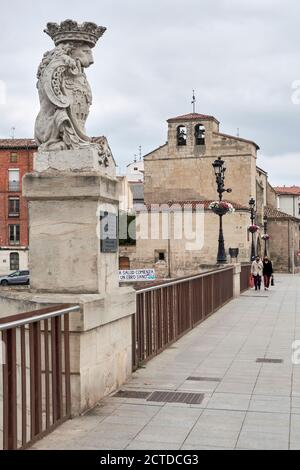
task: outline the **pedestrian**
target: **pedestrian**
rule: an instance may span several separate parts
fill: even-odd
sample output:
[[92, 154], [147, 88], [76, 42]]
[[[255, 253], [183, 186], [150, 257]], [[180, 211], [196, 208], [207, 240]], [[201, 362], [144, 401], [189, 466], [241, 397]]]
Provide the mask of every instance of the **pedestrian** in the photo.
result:
[[263, 263], [258, 255], [255, 260], [253, 262], [251, 268], [251, 274], [252, 274], [254, 278], [254, 282], [255, 290], [260, 290], [261, 288], [261, 281], [263, 273]]
[[271, 260], [267, 257], [264, 257], [263, 264], [263, 268], [264, 286], [265, 290], [268, 290], [270, 285], [270, 281], [273, 274], [273, 268]]

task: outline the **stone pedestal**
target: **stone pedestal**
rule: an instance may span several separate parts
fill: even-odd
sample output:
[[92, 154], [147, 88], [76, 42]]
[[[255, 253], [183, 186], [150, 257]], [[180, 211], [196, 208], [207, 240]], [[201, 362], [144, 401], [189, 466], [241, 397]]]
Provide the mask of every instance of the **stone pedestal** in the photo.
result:
[[66, 151], [42, 153], [35, 156], [34, 173], [28, 174], [23, 178], [23, 194], [29, 203], [30, 232], [30, 246], [29, 263], [31, 279], [31, 290], [40, 292], [99, 293], [109, 292], [118, 286], [118, 253], [102, 253], [100, 247], [100, 212], [118, 213], [118, 204], [117, 181], [113, 164], [106, 168], [99, 163], [97, 150], [92, 147], [75, 151]]
[[135, 312], [135, 292], [131, 287], [120, 288], [118, 278], [118, 247], [114, 244], [107, 249], [101, 248], [101, 240], [100, 215], [104, 213], [117, 214], [119, 205], [115, 166], [111, 153], [105, 159], [96, 145], [81, 150], [37, 153], [34, 160], [34, 172], [26, 175], [23, 180], [23, 194], [29, 204], [30, 236], [29, 267], [30, 271], [30, 291], [26, 293], [8, 293], [10, 307], [20, 312], [23, 305], [30, 306], [30, 311], [54, 304], [70, 304], [80, 305], [80, 313], [70, 314], [72, 394], [72, 411], [74, 416], [95, 405], [99, 400], [119, 387], [130, 376], [132, 369], [132, 316]]
[[233, 290], [234, 298], [238, 298], [239, 297], [241, 292], [240, 290], [240, 286], [241, 268], [241, 264], [239, 263], [235, 263], [237, 264], [233, 264]]

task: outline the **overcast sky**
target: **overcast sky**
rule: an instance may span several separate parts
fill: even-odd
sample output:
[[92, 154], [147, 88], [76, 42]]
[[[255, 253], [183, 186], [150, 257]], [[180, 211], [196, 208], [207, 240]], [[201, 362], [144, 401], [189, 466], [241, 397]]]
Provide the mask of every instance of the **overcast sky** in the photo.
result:
[[[36, 0], [15, 0], [11, 2], [1, 0], [0, 31], [1, 38], [0, 97], [0, 138], [9, 137], [14, 125], [16, 137], [32, 137], [35, 119], [39, 106], [35, 85], [37, 68], [44, 52], [52, 48], [52, 40], [42, 31], [48, 21], [60, 21], [70, 18], [80, 21], [92, 21], [109, 28], [94, 50], [95, 63], [87, 72], [93, 90], [94, 102], [87, 126], [89, 135], [106, 135], [116, 159], [122, 170], [131, 160], [141, 144], [144, 155], [167, 140], [166, 119], [192, 111], [191, 101], [192, 89], [196, 90], [197, 112], [214, 115], [221, 123], [221, 131], [235, 135], [239, 127], [241, 137], [255, 140], [260, 146], [258, 165], [268, 171], [272, 184], [300, 184], [300, 140], [299, 136], [300, 116], [300, 104], [293, 104], [293, 83], [300, 88], [300, 33], [299, 29], [300, 3], [296, 0], [81, 0], [46, 1]], [[3, 82], [6, 87], [6, 104], [3, 100]], [[295, 93], [294, 102], [300, 97], [300, 93]]]

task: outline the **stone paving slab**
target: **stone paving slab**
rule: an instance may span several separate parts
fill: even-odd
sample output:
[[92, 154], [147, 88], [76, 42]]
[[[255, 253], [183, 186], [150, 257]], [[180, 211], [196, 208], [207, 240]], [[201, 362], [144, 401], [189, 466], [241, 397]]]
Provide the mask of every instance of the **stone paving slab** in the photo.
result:
[[[65, 423], [50, 435], [34, 445], [33, 449], [177, 450], [260, 449], [300, 449], [300, 365], [292, 365], [292, 342], [300, 338], [300, 275], [276, 275], [276, 288], [266, 292], [254, 293], [250, 291], [228, 304], [141, 369], [121, 389], [148, 391], [178, 391], [204, 394], [203, 402], [196, 405], [151, 402], [144, 399], [117, 398], [112, 396], [105, 399], [95, 408], [83, 416]], [[257, 358], [282, 359], [283, 364], [257, 363]], [[204, 380], [189, 381], [188, 377], [215, 378], [219, 381]]]
[[249, 449], [274, 450], [278, 449], [283, 450], [288, 449], [289, 445], [289, 440], [290, 418], [289, 414], [269, 413], [260, 413], [255, 412], [247, 414], [236, 448]]

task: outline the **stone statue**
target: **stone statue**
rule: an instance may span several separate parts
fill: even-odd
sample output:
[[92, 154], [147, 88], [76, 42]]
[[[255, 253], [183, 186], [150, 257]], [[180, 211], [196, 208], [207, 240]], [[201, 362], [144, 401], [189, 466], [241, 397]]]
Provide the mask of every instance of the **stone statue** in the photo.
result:
[[[37, 76], [38, 80], [37, 86], [40, 100], [40, 111], [35, 123], [35, 138], [41, 151], [78, 149], [91, 145], [91, 139], [86, 135], [85, 126], [92, 100], [92, 93], [84, 70], [93, 64], [92, 49], [107, 29], [92, 23], [79, 24], [71, 20], [66, 20], [59, 25], [55, 23], [48, 23], [45, 31], [54, 41], [56, 47], [45, 54], [39, 67]], [[107, 165], [104, 159], [103, 163]]]

